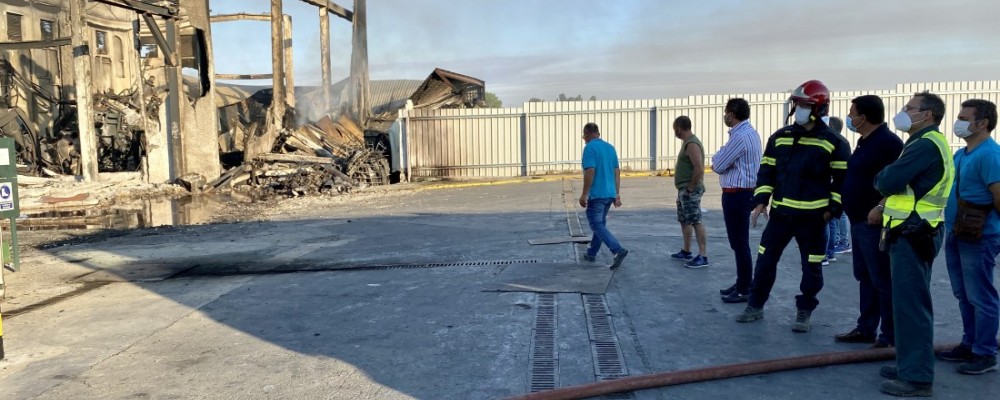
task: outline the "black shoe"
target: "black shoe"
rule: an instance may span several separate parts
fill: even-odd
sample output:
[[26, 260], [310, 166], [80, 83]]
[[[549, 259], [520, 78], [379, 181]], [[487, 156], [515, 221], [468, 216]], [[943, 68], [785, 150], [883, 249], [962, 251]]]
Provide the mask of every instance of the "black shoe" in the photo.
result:
[[737, 287], [736, 284], [734, 284], [728, 288], [720, 290], [720, 295], [726, 296], [736, 291]]
[[799, 333], [805, 333], [811, 331], [811, 316], [812, 310], [808, 310], [798, 309], [797, 311], [795, 323], [793, 324], [792, 331]]
[[888, 379], [893, 380], [897, 379], [898, 371], [896, 366], [883, 366], [880, 368], [879, 375], [882, 377]]
[[959, 345], [950, 350], [939, 351], [935, 354], [942, 360], [956, 362], [962, 362], [969, 361], [973, 356], [971, 346], [960, 344]]
[[957, 371], [962, 374], [969, 375], [980, 375], [988, 372], [997, 371], [997, 362], [995, 356], [986, 356], [974, 354], [971, 359], [957, 366]]
[[868, 348], [873, 349], [891, 348], [895, 346], [894, 345], [890, 343], [882, 341], [877, 341]]
[[623, 261], [627, 255], [629, 251], [626, 249], [622, 248], [615, 254], [612, 265], [610, 267], [611, 270], [614, 270], [620, 267]]
[[933, 392], [931, 383], [918, 383], [905, 381], [897, 379], [882, 382], [880, 389], [882, 392], [893, 396], [902, 397], [928, 397], [932, 396]]
[[876, 343], [876, 338], [874, 334], [870, 335], [865, 334], [859, 331], [857, 328], [847, 333], [835, 335], [835, 342], [846, 343]]
[[726, 303], [743, 303], [748, 302], [749, 296], [748, 294], [744, 294], [737, 291], [734, 291], [729, 294], [721, 297], [721, 300]]

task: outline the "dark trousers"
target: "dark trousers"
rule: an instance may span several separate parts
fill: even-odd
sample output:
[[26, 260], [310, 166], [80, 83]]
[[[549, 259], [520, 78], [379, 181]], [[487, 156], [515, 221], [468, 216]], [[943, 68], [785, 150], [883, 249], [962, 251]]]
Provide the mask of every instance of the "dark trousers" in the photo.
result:
[[800, 249], [802, 272], [800, 287], [801, 294], [795, 297], [797, 308], [801, 310], [814, 310], [818, 304], [816, 296], [823, 287], [822, 260], [825, 255], [826, 243], [824, 232], [828, 224], [820, 214], [807, 215], [791, 217], [778, 213], [773, 213], [762, 235], [750, 291], [749, 306], [760, 308], [766, 303], [776, 278], [777, 265], [785, 248], [794, 237]]
[[892, 309], [892, 287], [889, 252], [878, 249], [880, 239], [881, 227], [874, 225], [870, 225], [865, 221], [851, 221], [851, 233], [854, 276], [859, 283], [859, 303], [860, 315], [857, 321], [857, 330], [864, 334], [873, 336], [878, 333], [878, 329], [881, 321], [881, 335], [877, 338], [881, 342], [891, 344], [895, 343]]
[[722, 208], [729, 244], [734, 253], [737, 272], [737, 278], [736, 285], [737, 291], [744, 294], [748, 293], [753, 276], [753, 263], [749, 241], [749, 237], [752, 191], [742, 191], [722, 194]]
[[[900, 237], [892, 244], [889, 250], [890, 254], [894, 324], [896, 335], [897, 369], [899, 379], [911, 382], [932, 383], [934, 377], [933, 326], [933, 311], [930, 290], [931, 269], [933, 260], [927, 261], [920, 258], [913, 246], [907, 239]], [[933, 253], [936, 258], [940, 249], [945, 229], [939, 229], [933, 237]]]

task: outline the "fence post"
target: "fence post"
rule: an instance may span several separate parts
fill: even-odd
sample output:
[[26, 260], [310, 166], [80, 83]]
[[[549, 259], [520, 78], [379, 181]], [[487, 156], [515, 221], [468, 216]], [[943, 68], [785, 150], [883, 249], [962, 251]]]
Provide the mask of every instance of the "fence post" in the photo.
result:
[[524, 112], [521, 116], [520, 125], [520, 136], [521, 146], [520, 150], [521, 164], [521, 176], [528, 177], [530, 170], [530, 164], [528, 158], [528, 134], [527, 123], [529, 110], [528, 109], [529, 103], [525, 103], [523, 108]]
[[658, 144], [657, 140], [658, 122], [657, 118], [658, 110], [658, 106], [653, 106], [650, 111], [650, 125], [649, 140], [650, 170], [653, 171], [658, 171]]

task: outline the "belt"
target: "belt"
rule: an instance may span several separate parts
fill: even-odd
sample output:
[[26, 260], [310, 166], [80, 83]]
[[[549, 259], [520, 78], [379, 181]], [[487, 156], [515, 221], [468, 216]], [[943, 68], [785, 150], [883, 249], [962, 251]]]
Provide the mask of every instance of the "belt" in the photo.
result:
[[748, 192], [752, 192], [756, 189], [754, 188], [722, 188], [723, 193], [731, 193]]

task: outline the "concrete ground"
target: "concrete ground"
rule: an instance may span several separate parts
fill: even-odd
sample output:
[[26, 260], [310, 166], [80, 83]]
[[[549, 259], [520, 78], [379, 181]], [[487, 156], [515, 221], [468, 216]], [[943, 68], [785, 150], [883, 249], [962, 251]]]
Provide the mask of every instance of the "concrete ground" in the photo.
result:
[[[786, 251], [764, 321], [740, 325], [732, 320], [745, 306], [721, 304], [717, 290], [734, 282], [733, 258], [725, 239], [717, 177], [709, 174], [705, 202], [711, 267], [689, 270], [667, 259], [681, 245], [671, 180], [660, 176], [623, 179], [623, 208], [611, 211], [609, 227], [632, 252], [603, 295], [483, 292], [499, 280], [509, 262], [575, 263], [582, 245], [528, 246], [527, 240], [568, 235], [583, 216], [581, 208], [567, 208], [578, 196], [581, 181], [552, 179], [500, 185], [405, 189], [333, 199], [296, 199], [249, 208], [261, 221], [141, 230], [69, 239], [26, 254], [22, 273], [6, 273], [7, 297], [3, 330], [7, 359], [0, 363], [0, 391], [6, 399], [64, 399], [167, 398], [490, 399], [526, 394], [531, 388], [571, 386], [609, 377], [605, 357], [624, 362], [619, 367], [629, 376], [784, 357], [860, 349], [865, 345], [834, 344], [831, 336], [851, 329], [856, 318], [857, 289], [848, 255], [825, 268], [826, 281], [810, 334], [791, 332], [799, 276], [798, 251], [793, 245]], [[878, 399], [878, 362], [784, 372], [635, 392], [618, 398], [655, 399], [773, 398]], [[973, 377], [956, 374], [953, 364], [938, 362], [935, 398], [970, 399], [1000, 392], [998, 374]], [[957, 342], [962, 327], [941, 255], [935, 265], [932, 285], [938, 343]], [[594, 302], [606, 305], [611, 324], [602, 328], [589, 317], [604, 315]], [[607, 354], [594, 349], [600, 340], [613, 344]], [[603, 253], [594, 271], [605, 268], [611, 257]], [[763, 228], [752, 230], [752, 246]]]

